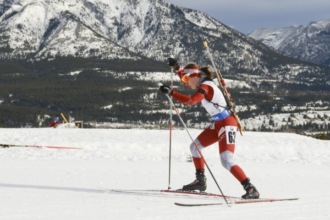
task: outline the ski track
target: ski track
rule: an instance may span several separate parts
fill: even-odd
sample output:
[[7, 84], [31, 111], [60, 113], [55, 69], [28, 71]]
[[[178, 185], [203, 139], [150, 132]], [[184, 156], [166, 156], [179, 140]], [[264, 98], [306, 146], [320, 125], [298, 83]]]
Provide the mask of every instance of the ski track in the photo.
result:
[[[193, 207], [176, 207], [173, 202], [192, 203], [226, 202], [220, 198], [190, 198], [174, 195], [141, 192], [139, 193], [115, 192], [111, 190], [145, 190], [168, 189], [168, 130], [118, 129], [51, 129], [47, 128], [33, 129], [8, 129], [0, 128], [0, 144], [14, 144], [83, 147], [83, 150], [69, 150], [22, 148], [0, 148], [0, 208], [0, 220], [22, 220], [55, 219], [67, 220], [114, 219], [118, 218], [129, 219], [171, 220], [202, 219], [231, 219], [276, 220], [280, 219], [301, 220], [322, 220], [330, 219], [330, 193], [328, 189], [330, 181], [330, 142], [293, 134], [277, 133], [245, 132], [244, 136], [237, 137], [236, 159], [257, 187], [263, 197], [286, 198], [299, 197], [299, 201], [294, 201], [248, 204], [236, 204], [228, 208], [226, 204], [219, 206]], [[184, 130], [173, 130], [171, 188], [175, 189], [194, 180], [194, 165], [188, 161], [190, 140]], [[220, 186], [226, 195], [241, 196], [244, 192], [241, 186], [221, 165], [218, 154], [217, 145], [203, 151], [205, 157]], [[208, 172], [208, 192], [220, 193]], [[192, 136], [197, 136], [200, 130], [191, 129]]]

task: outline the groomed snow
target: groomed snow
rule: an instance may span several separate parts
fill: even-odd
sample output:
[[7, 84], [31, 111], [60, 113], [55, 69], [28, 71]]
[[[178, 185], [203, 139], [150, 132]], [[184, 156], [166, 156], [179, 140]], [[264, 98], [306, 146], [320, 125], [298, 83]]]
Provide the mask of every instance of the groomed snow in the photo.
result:
[[[237, 205], [232, 207], [218, 206], [188, 208], [175, 206], [173, 202], [223, 202], [222, 199], [187, 198], [170, 195], [147, 195], [143, 193], [116, 193], [109, 191], [115, 189], [131, 190], [156, 189], [168, 189], [168, 148], [169, 132], [165, 130], [119, 129], [53, 129], [49, 128], [11, 129], [0, 128], [0, 144], [14, 144], [81, 147], [85, 150], [68, 150], [25, 148], [0, 148], [0, 220], [32, 220], [45, 219], [49, 220], [132, 219], [169, 220], [180, 219], [237, 219], [266, 220], [291, 219], [322, 220], [330, 219], [330, 192], [329, 188], [330, 178], [330, 142], [294, 134], [280, 133], [267, 133], [247, 132], [242, 136], [237, 137], [236, 159], [257, 187], [263, 197], [285, 198], [290, 197], [300, 197], [298, 201]], [[177, 188], [192, 181], [194, 177], [193, 163], [188, 162], [190, 140], [185, 130], [173, 130], [171, 188]], [[211, 169], [225, 194], [239, 196], [243, 194], [243, 190], [239, 183], [221, 166], [216, 144], [203, 151]], [[208, 172], [208, 192], [219, 193], [211, 177]], [[191, 129], [191, 133], [194, 137], [201, 131]]]

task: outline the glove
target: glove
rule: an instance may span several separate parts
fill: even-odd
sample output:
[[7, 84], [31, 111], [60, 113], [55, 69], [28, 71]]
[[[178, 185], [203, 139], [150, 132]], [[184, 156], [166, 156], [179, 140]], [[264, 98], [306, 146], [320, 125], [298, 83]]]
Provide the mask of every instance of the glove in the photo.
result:
[[170, 87], [166, 85], [162, 85], [162, 87], [161, 85], [159, 89], [162, 93], [170, 95], [172, 94], [172, 91]]
[[168, 64], [170, 67], [174, 67], [175, 68], [179, 66], [178, 62], [173, 58], [168, 58]]

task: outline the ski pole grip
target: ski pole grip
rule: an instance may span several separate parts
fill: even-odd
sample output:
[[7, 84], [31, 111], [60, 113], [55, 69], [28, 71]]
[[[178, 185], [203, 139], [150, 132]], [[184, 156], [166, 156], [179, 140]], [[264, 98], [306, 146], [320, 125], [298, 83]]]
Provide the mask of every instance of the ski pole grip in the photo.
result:
[[203, 42], [204, 47], [208, 48], [206, 47], [208, 47], [208, 42], [206, 41]]

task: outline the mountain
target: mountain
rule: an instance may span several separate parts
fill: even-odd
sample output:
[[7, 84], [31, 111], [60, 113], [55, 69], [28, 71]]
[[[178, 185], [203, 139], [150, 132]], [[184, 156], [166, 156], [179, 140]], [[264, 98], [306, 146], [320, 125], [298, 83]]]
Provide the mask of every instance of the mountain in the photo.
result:
[[249, 36], [255, 39], [260, 41], [265, 44], [272, 47], [285, 54], [292, 57], [322, 65], [330, 66], [330, 19], [314, 22], [312, 22], [305, 26], [292, 26], [284, 28], [274, 28], [258, 29], [251, 32]]
[[[0, 36], [3, 54], [2, 56], [44, 58], [48, 57], [73, 55], [72, 56], [87, 57], [91, 56], [109, 58], [136, 59], [139, 57], [108, 38], [111, 36], [105, 26], [100, 24], [105, 20], [99, 11], [104, 5], [103, 1], [98, 1], [98, 7], [87, 1], [36, 0], [28, 1], [8, 1], [4, 0], [0, 20], [0, 26], [1, 32]], [[102, 9], [111, 11], [108, 6]]]
[[251, 37], [263, 43], [276, 49], [279, 49], [284, 41], [294, 35], [299, 34], [301, 29], [302, 29], [302, 26], [289, 26], [291, 27], [279, 28], [267, 28], [257, 29], [248, 34]]
[[[164, 96], [158, 94], [157, 82], [170, 83], [170, 70], [166, 63], [166, 58], [173, 54], [182, 65], [192, 61], [204, 66], [211, 63], [202, 44], [207, 40], [216, 65], [222, 72], [227, 81], [241, 118], [246, 121], [260, 115], [264, 122], [273, 126], [263, 128], [271, 131], [275, 125], [290, 127], [291, 119], [280, 117], [281, 123], [277, 123], [275, 118], [270, 118], [270, 114], [279, 113], [293, 114], [311, 109], [318, 110], [328, 110], [329, 102], [330, 68], [298, 60], [279, 53], [274, 49], [225, 25], [204, 13], [170, 4], [159, 0], [4, 0], [0, 4], [0, 126], [44, 126], [49, 116], [63, 112], [74, 115], [79, 120], [115, 123], [162, 126], [168, 121], [167, 109], [168, 105]], [[197, 118], [194, 108], [185, 108], [185, 116], [191, 125], [204, 126]], [[203, 121], [209, 117], [204, 113], [199, 114]], [[310, 127], [320, 125], [314, 120]], [[250, 126], [254, 130], [260, 130], [261, 127]], [[322, 113], [320, 120], [328, 116]]]
[[204, 64], [210, 64], [209, 60], [205, 54], [201, 43], [207, 39], [218, 64], [224, 72], [234, 74], [238, 73], [257, 74], [286, 74], [291, 71], [295, 75], [296, 71], [316, 75], [323, 71], [318, 67], [302, 63], [283, 56], [238, 32], [205, 14], [194, 10], [179, 7], [166, 3], [161, 0], [110, 0], [21, 0], [17, 1], [9, 0], [3, 0], [0, 11], [0, 58], [15, 58], [20, 57], [38, 60], [57, 56], [94, 57], [106, 59], [112, 59], [116, 58], [137, 60], [146, 57], [156, 60], [163, 60], [168, 56], [172, 54], [182, 60]]

